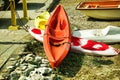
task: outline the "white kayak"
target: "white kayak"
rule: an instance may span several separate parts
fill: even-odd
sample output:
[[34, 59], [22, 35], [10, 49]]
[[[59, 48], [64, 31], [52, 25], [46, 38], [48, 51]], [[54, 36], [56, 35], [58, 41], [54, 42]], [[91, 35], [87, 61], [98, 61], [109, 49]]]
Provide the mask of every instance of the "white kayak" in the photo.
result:
[[[72, 36], [71, 46], [71, 50], [72, 52], [81, 53], [87, 53], [88, 55], [92, 55], [107, 56], [111, 56], [118, 55], [119, 54], [119, 50], [116, 49], [111, 46], [108, 45], [103, 43], [91, 40], [89, 40], [82, 38]], [[31, 35], [37, 40], [41, 42], [43, 42], [43, 40], [44, 30], [41, 30], [37, 28], [29, 28], [28, 30]]]
[[37, 40], [41, 42], [43, 42], [43, 40], [44, 30], [41, 30], [37, 28], [33, 28], [31, 26], [28, 30], [29, 33]]
[[80, 38], [72, 36], [72, 41], [71, 45], [72, 45], [71, 47], [71, 51], [74, 52], [78, 53], [83, 52], [89, 55], [93, 55], [104, 56], [109, 56], [118, 55], [119, 54], [119, 50], [116, 49], [111, 46], [108, 45], [103, 43], [91, 40], [83, 39], [85, 38]]
[[114, 26], [107, 26], [106, 28], [102, 29], [95, 29], [83, 30], [73, 31], [73, 36], [77, 36], [76, 37], [89, 39], [101, 42], [110, 43], [115, 43], [120, 42], [120, 27]]

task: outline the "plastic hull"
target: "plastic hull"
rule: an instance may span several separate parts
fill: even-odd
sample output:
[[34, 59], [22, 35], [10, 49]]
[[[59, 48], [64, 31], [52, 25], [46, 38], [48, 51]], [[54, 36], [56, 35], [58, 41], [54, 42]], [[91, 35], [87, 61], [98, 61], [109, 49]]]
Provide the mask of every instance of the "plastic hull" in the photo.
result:
[[77, 5], [76, 9], [81, 11], [81, 12], [90, 17], [98, 19], [111, 20], [116, 20], [120, 19], [120, 14], [119, 16], [120, 12], [120, 1], [116, 0], [112, 1], [107, 0], [109, 1], [102, 1], [98, 2], [100, 1], [94, 2], [82, 2]]
[[[119, 54], [119, 50], [116, 49], [106, 44], [99, 42], [98, 42], [88, 39], [78, 37], [72, 36], [71, 41], [71, 47], [70, 51], [72, 52], [79, 53], [83, 53], [84, 55], [84, 53], [88, 55], [92, 55], [97, 56], [95, 55], [100, 56], [114, 56]], [[44, 31], [39, 29], [34, 28], [30, 28], [29, 31], [30, 34], [37, 40], [43, 43], [43, 37]], [[89, 47], [84, 47], [87, 46]], [[104, 45], [106, 46], [103, 46]]]
[[43, 40], [44, 50], [52, 68], [54, 69], [55, 67], [59, 67], [58, 66], [66, 56], [68, 53], [70, 48], [71, 36], [70, 31], [70, 27], [67, 15], [64, 9], [61, 5], [58, 5], [54, 10], [50, 17], [48, 21], [48, 25], [46, 26], [44, 35]]

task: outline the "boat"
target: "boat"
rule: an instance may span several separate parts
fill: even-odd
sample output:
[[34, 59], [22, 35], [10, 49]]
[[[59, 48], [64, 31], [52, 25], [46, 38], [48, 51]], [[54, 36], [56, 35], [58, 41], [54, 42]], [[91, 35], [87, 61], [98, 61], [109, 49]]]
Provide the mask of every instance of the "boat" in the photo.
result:
[[71, 35], [69, 22], [68, 17], [65, 10], [61, 4], [60, 4], [58, 5], [57, 5], [53, 12], [51, 14], [49, 19], [48, 20], [48, 24], [47, 24], [44, 32], [43, 41], [44, 50], [46, 55], [47, 56], [51, 66], [53, 69], [57, 67], [58, 67], [58, 66], [66, 56], [68, 53], [70, 49], [71, 43], [70, 45], [71, 41]]
[[94, 29], [80, 30], [73, 31], [72, 35], [73, 33], [73, 37], [74, 36], [81, 38], [84, 38], [93, 40], [97, 41], [111, 44], [112, 43], [119, 43], [120, 41], [120, 36], [119, 38], [120, 34], [120, 27], [114, 26], [109, 25], [109, 26], [106, 27], [102, 29]]
[[[84, 54], [92, 56], [114, 56], [119, 54], [120, 52], [119, 50], [111, 46], [104, 43], [88, 39], [84, 38], [76, 37], [72, 35], [71, 40], [71, 47], [70, 52]], [[28, 30], [31, 35], [37, 40], [43, 43], [43, 38], [44, 30], [42, 30], [35, 28], [29, 28]]]
[[114, 48], [113, 47], [108, 45], [104, 43], [91, 40], [85, 39], [86, 38], [81, 38], [73, 36], [72, 36], [71, 40], [72, 38], [71, 43], [72, 41], [71, 46], [71, 52], [73, 52], [80, 53], [80, 52], [84, 53], [88, 55], [101, 56], [114, 56], [119, 54], [120, 52], [118, 49]]
[[86, 2], [88, 1], [84, 2], [80, 2], [76, 7], [76, 10], [79, 10], [86, 15], [93, 18], [107, 20], [119, 20], [120, 18], [120, 14], [119, 16], [120, 12], [120, 0], [102, 0], [104, 1], [100, 0], [102, 1], [90, 1]]
[[37, 40], [38, 40], [38, 41], [43, 43], [43, 40], [44, 30], [40, 30], [40, 28], [29, 27], [28, 30], [28, 31], [31, 35], [32, 36]]

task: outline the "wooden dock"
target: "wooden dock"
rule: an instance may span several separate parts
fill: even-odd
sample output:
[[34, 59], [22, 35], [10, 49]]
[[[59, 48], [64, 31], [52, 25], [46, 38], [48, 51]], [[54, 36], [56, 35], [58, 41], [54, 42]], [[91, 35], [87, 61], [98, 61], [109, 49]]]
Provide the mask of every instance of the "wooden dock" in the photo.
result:
[[30, 40], [31, 37], [29, 33], [24, 30], [8, 31], [10, 30], [4, 29], [0, 29], [0, 78], [2, 74], [6, 73], [6, 71], [5, 71], [7, 66], [9, 66], [15, 63], [15, 59], [14, 62], [10, 62], [10, 60], [8, 59], [12, 58], [17, 59], [18, 55], [18, 53], [23, 52], [25, 48], [26, 47], [28, 42], [30, 42], [31, 38]]
[[[0, 17], [0, 80], [4, 80], [2, 78], [2, 74], [6, 73], [6, 71], [7, 73], [6, 68], [9, 66], [13, 64], [15, 64], [15, 60], [11, 60], [11, 58], [17, 59], [18, 58], [18, 54], [24, 52], [25, 48], [30, 41], [33, 37], [27, 32], [24, 30], [23, 29], [19, 30], [12, 31], [8, 30], [8, 28], [11, 24], [11, 16], [10, 11], [0, 11], [0, 15], [1, 14], [4, 16]], [[17, 15], [18, 16], [19, 14], [19, 17], [17, 17], [17, 23], [18, 26], [28, 25], [34, 27], [34, 21], [35, 17], [37, 17], [41, 12], [46, 11], [50, 11], [50, 10], [55, 2], [54, 0], [46, 0], [48, 1], [42, 0], [29, 0], [28, 2], [27, 0], [28, 8], [28, 17], [29, 17], [33, 20], [22, 20], [23, 17], [22, 2], [19, 3], [17, 9], [16, 7]], [[20, 21], [20, 19], [23, 23], [21, 25]], [[55, 0], [57, 1], [59, 0]]]

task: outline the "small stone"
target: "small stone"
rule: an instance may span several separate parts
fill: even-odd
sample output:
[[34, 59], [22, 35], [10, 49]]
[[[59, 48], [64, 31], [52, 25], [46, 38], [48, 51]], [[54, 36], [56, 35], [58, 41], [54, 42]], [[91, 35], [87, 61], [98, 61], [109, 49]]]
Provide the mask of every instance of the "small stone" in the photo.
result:
[[29, 80], [41, 80], [42, 76], [43, 77], [39, 71], [33, 70], [35, 71], [31, 71], [29, 77], [28, 76]]
[[7, 69], [8, 73], [9, 72], [13, 71], [15, 67], [13, 66], [8, 66]]
[[40, 73], [44, 76], [49, 75], [52, 71], [52, 69], [51, 68], [41, 67], [39, 68], [35, 68], [35, 71]]
[[25, 70], [27, 67], [28, 66], [22, 66], [22, 70]]
[[8, 59], [11, 61], [15, 61], [17, 59], [13, 58]]
[[74, 32], [76, 30], [78, 30], [78, 28], [74, 26], [73, 28]]
[[15, 80], [19, 78], [20, 77], [20, 73], [19, 75], [16, 71], [12, 71], [14, 72], [11, 72], [10, 77], [11, 79], [9, 80]]
[[42, 59], [42, 57], [36, 56], [35, 59], [35, 61], [41, 61]]
[[21, 64], [25, 61], [25, 57], [24, 57], [20, 59], [19, 63]]
[[42, 64], [39, 66], [44, 67], [49, 67], [49, 64]]
[[20, 64], [20, 66], [28, 66], [30, 64], [26, 63], [22, 63], [24, 64]]
[[20, 63], [17, 62], [15, 65], [16, 67], [20, 66]]
[[7, 69], [13, 69], [15, 67], [13, 66], [8, 66]]
[[2, 80], [7, 80], [8, 79], [10, 75], [8, 74], [4, 74], [1, 76], [5, 79]]
[[53, 78], [48, 76], [46, 77], [44, 77], [40, 80], [53, 80]]
[[69, 75], [69, 73], [67, 72], [64, 74]]
[[42, 59], [42, 63], [45, 64], [49, 63], [50, 62], [46, 59]]
[[53, 79], [56, 75], [57, 74], [51, 74], [51, 76]]
[[42, 58], [42, 57], [36, 56], [35, 59], [34, 63], [35, 62], [41, 62]]
[[30, 72], [34, 70], [34, 68], [27, 68], [24, 72], [25, 76], [29, 76]]
[[36, 68], [37, 66], [38, 65], [30, 64], [28, 62], [28, 68]]
[[32, 54], [28, 54], [28, 55], [25, 56], [27, 57], [34, 57], [36, 56]]
[[18, 66], [15, 70], [16, 73], [21, 74], [22, 73], [22, 69], [19, 67]]
[[34, 60], [34, 58], [32, 57], [26, 57], [25, 62], [33, 62]]
[[26, 80], [26, 76], [22, 76], [24, 75], [20, 76], [21, 77], [17, 80]]

